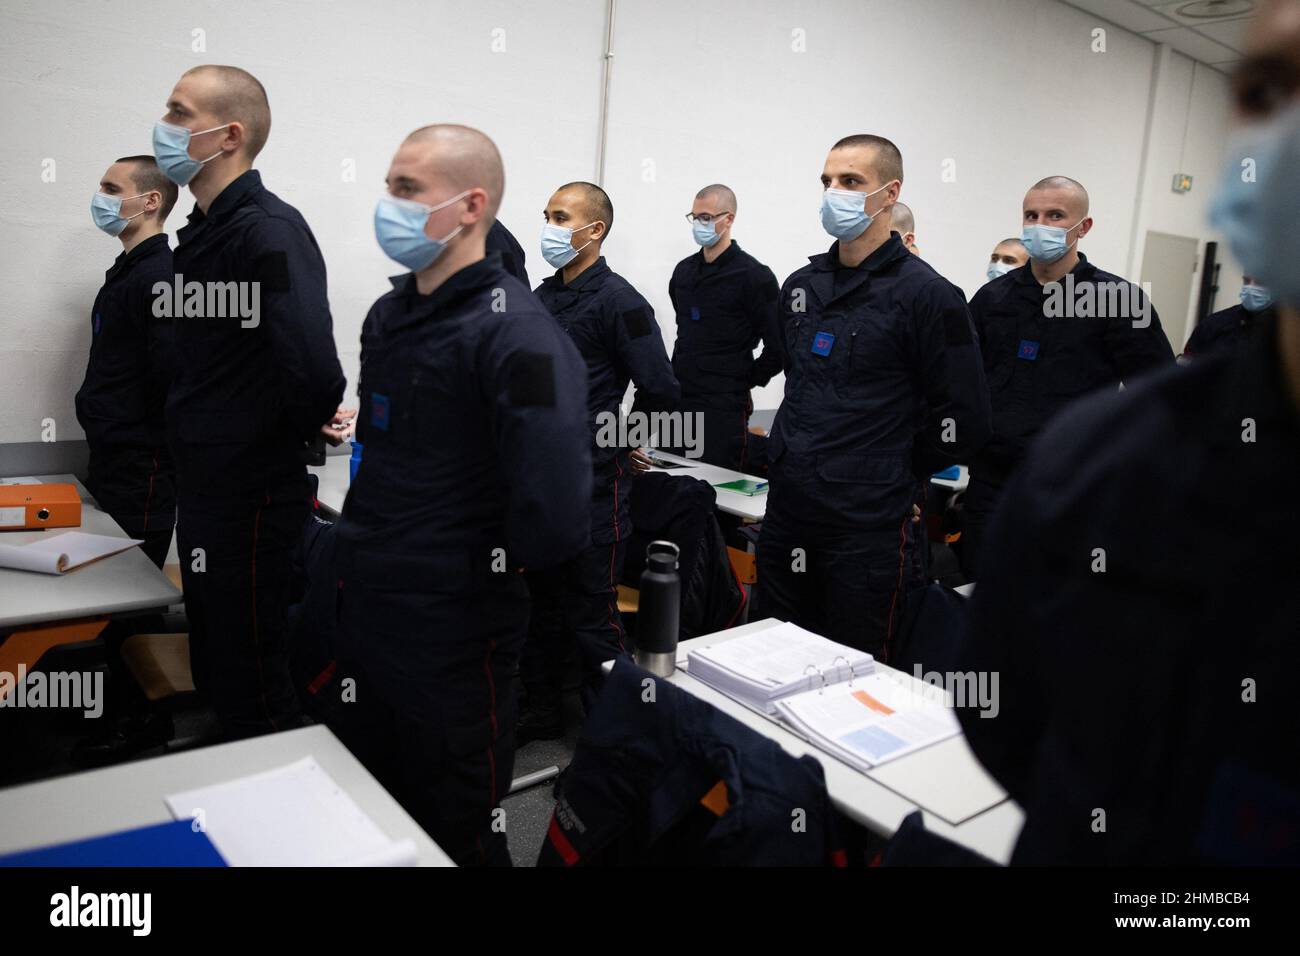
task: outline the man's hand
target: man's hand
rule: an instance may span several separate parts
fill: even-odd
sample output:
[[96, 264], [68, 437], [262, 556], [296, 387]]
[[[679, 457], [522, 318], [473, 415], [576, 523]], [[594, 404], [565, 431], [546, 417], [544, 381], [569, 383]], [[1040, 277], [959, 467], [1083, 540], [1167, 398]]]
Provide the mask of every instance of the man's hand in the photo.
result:
[[355, 430], [355, 419], [358, 409], [340, 405], [336, 411], [331, 421], [320, 428], [321, 433], [332, 446], [338, 446], [344, 441], [351, 438]]
[[912, 504], [912, 517], [911, 519], [912, 523], [919, 523], [921, 519], [921, 510], [917, 504]]
[[653, 463], [644, 449], [633, 449], [630, 454], [630, 459], [634, 476], [644, 473], [649, 471]]

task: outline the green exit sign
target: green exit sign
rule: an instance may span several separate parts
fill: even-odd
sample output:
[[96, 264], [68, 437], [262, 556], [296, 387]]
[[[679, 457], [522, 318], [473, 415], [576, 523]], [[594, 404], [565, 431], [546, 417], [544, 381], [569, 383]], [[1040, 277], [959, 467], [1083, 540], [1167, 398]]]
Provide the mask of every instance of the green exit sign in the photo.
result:
[[1191, 175], [1179, 173], [1173, 177], [1173, 192], [1184, 193], [1191, 191], [1193, 179]]

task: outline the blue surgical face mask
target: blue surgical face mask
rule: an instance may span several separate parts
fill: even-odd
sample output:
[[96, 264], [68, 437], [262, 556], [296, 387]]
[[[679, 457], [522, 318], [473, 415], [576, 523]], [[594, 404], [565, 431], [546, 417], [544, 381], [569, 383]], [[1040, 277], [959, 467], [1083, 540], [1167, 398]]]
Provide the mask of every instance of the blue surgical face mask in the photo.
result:
[[464, 228], [459, 226], [443, 239], [431, 239], [424, 233], [430, 215], [469, 195], [467, 190], [435, 206], [429, 206], [415, 201], [389, 196], [380, 197], [376, 207], [374, 221], [377, 241], [386, 255], [414, 272], [419, 272], [429, 267], [444, 251], [448, 242]]
[[986, 273], [987, 279], [990, 281], [1008, 273], [1016, 268], [1013, 264], [1000, 261], [991, 261]]
[[716, 230], [717, 219], [706, 223], [697, 219], [692, 222], [693, 238], [699, 246], [707, 248], [716, 244], [721, 239]]
[[188, 184], [205, 164], [220, 155], [220, 150], [203, 160], [195, 160], [188, 155], [191, 137], [227, 128], [230, 124], [193, 132], [186, 128], [159, 121], [154, 125], [153, 138], [154, 153], [159, 169], [174, 182], [182, 186]]
[[1066, 228], [1036, 224], [1023, 227], [1021, 241], [1026, 247], [1031, 258], [1042, 263], [1052, 263], [1062, 258], [1077, 241], [1068, 243], [1066, 239], [1069, 232], [1076, 228], [1083, 220], [1082, 219], [1072, 227]]
[[867, 213], [865, 209], [866, 199], [887, 188], [891, 184], [887, 184], [870, 193], [830, 188], [824, 190], [821, 208], [821, 222], [827, 233], [838, 240], [850, 241], [862, 235], [870, 226], [880, 211], [874, 214]]
[[1245, 273], [1258, 280], [1278, 300], [1292, 305], [1300, 303], [1300, 197], [1295, 171], [1300, 168], [1300, 103], [1273, 120], [1244, 127], [1233, 134], [1228, 152], [1229, 163], [1211, 206], [1210, 223], [1224, 233], [1233, 254]]
[[593, 239], [576, 249], [571, 245], [574, 232], [586, 229], [601, 221], [596, 221], [576, 229], [550, 224], [544, 225], [541, 237], [541, 251], [544, 259], [554, 268], [559, 269], [571, 262]]
[[148, 193], [130, 197], [118, 197], [98, 192], [92, 198], [91, 207], [92, 219], [97, 227], [111, 236], [119, 236], [130, 221], [143, 214], [144, 210], [131, 217], [121, 217], [121, 208], [124, 201], [148, 195]]
[[1259, 312], [1269, 307], [1275, 299], [1268, 288], [1257, 285], [1245, 285], [1240, 292], [1240, 300], [1243, 308], [1250, 312]]

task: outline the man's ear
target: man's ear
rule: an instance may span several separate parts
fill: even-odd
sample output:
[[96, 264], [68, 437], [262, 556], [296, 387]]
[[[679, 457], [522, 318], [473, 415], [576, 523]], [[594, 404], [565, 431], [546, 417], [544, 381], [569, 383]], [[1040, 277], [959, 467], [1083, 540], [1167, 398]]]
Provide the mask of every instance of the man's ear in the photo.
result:
[[1083, 220], [1079, 230], [1078, 238], [1081, 239], [1090, 232], [1094, 221], [1089, 215]]
[[152, 190], [145, 195], [144, 212], [149, 215], [156, 215], [160, 210], [162, 202], [162, 196], [160, 192], [156, 190]]
[[221, 145], [222, 150], [226, 151], [228, 146], [230, 152], [239, 152], [247, 142], [247, 132], [245, 126], [240, 121], [233, 121], [227, 126], [226, 135], [222, 138]]

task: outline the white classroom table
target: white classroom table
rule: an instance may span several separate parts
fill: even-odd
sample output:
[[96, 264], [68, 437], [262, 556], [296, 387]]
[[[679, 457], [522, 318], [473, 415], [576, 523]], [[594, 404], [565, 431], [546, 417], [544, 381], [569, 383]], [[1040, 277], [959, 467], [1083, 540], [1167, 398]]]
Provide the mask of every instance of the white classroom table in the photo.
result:
[[652, 466], [651, 470], [674, 476], [685, 476], [700, 479], [715, 487], [717, 509], [736, 516], [753, 521], [760, 521], [764, 516], [767, 497], [767, 491], [751, 497], [731, 490], [716, 488], [718, 484], [745, 479], [753, 481], [767, 481], [758, 477], [660, 451], [650, 451], [651, 457], [679, 464], [683, 467], [667, 469]]
[[[874, 832], [888, 837], [897, 831], [906, 815], [921, 808], [926, 828], [1001, 863], [1008, 862], [1023, 823], [1023, 811], [984, 770], [960, 735], [886, 763], [865, 774], [810, 744], [783, 725], [752, 710], [689, 675], [683, 668], [690, 651], [774, 626], [780, 622], [766, 619], [681, 643], [677, 650], [678, 670], [667, 680], [778, 743], [793, 756], [813, 755], [822, 766], [829, 797], [840, 812]], [[877, 663], [876, 671], [917, 685], [918, 692], [930, 694], [935, 690], [905, 673]]]
[[[181, 594], [137, 546], [61, 575], [52, 575], [20, 570], [0, 569], [0, 635], [22, 625], [126, 614], [130, 612], [163, 608], [181, 601]], [[65, 531], [77, 531], [117, 537], [128, 537], [121, 527], [105, 512], [100, 510], [84, 486], [72, 475], [35, 476], [43, 483], [70, 483], [76, 485], [82, 501], [82, 522], [79, 528], [0, 532], [0, 542], [17, 545], [28, 543]]]
[[[328, 455], [325, 465], [309, 467], [309, 471], [318, 477], [317, 499], [323, 508], [336, 516], [340, 515], [350, 482], [350, 454]], [[699, 478], [713, 485], [743, 479], [759, 481], [764, 479], [654, 450], [653, 457], [680, 463], [683, 467], [671, 469], [651, 468], [666, 474]], [[754, 521], [761, 520], [765, 511], [766, 493], [751, 496], [716, 488], [718, 510]]]
[[326, 463], [320, 466], [309, 466], [308, 470], [318, 478], [317, 502], [336, 519], [341, 515], [344, 500], [350, 485], [350, 463], [351, 457], [350, 452], [327, 456]]
[[326, 727], [318, 725], [66, 776], [0, 790], [0, 853], [11, 853], [95, 837], [134, 828], [172, 821], [173, 817], [164, 801], [166, 796], [281, 767], [310, 755], [391, 840], [412, 839], [420, 866], [455, 866], [445, 853]]

